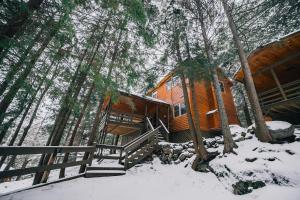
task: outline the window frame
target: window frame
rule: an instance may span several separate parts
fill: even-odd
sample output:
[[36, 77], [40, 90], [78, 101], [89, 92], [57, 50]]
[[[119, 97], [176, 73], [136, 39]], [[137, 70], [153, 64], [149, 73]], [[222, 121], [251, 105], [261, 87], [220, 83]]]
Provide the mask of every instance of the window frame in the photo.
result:
[[166, 81], [166, 90], [169, 91], [172, 89], [172, 79], [170, 79]]
[[152, 93], [151, 96], [152, 98], [156, 98], [157, 100], [157, 91], [156, 91]]
[[172, 79], [172, 87], [179, 86], [180, 86], [181, 82], [180, 81], [180, 77], [178, 76], [173, 76]]
[[[186, 106], [184, 102], [179, 103], [175, 104], [173, 106], [173, 114], [174, 118], [179, 117], [186, 114], [187, 112]], [[176, 107], [178, 107], [178, 115], [176, 116], [175, 106]], [[185, 107], [185, 111], [183, 114], [182, 111], [183, 105], [182, 107], [183, 104]]]

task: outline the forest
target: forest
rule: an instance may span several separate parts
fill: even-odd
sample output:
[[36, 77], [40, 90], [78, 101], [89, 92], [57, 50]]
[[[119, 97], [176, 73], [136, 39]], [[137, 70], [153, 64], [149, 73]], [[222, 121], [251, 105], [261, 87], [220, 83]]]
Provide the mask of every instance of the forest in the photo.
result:
[[[232, 83], [231, 91], [240, 128], [246, 129], [255, 122], [255, 131], [253, 136], [262, 147], [271, 147], [273, 143], [277, 143], [269, 131], [256, 89], [247, 58], [250, 53], [263, 45], [268, 44], [299, 30], [300, 26], [300, 2], [296, 0], [1, 0], [0, 5], [0, 148], [0, 164], [1, 172], [35, 166], [42, 167], [61, 162], [76, 161], [76, 157], [69, 150], [48, 150], [39, 155], [14, 153], [13, 148], [22, 147], [93, 147], [102, 133], [101, 121], [108, 97], [111, 104], [117, 104], [121, 91], [147, 96], [151, 95], [148, 91], [170, 72], [174, 73], [180, 80], [191, 139], [191, 148], [195, 155], [190, 167], [194, 170], [201, 168], [212, 171], [207, 163], [221, 155], [233, 156], [243, 152], [232, 131], [226, 110], [226, 103], [222, 96], [222, 90], [219, 80], [220, 76], [228, 78]], [[214, 88], [221, 131], [219, 152], [209, 150], [208, 144], [211, 139], [204, 137], [199, 118], [194, 83], [203, 81], [210, 82]], [[0, 179], [0, 188], [2, 183], [30, 179], [34, 185], [47, 182], [51, 169]], [[93, 153], [84, 150], [83, 158], [86, 162], [79, 163], [80, 169], [76, 169], [76, 174], [84, 172], [89, 159]], [[57, 179], [66, 177], [67, 171], [66, 165], [58, 169]], [[244, 73], [243, 83], [235, 80], [235, 73], [240, 70]], [[107, 134], [103, 142], [111, 145], [115, 139], [113, 135]], [[11, 151], [5, 150], [12, 146]], [[296, 149], [300, 148], [293, 143]]]

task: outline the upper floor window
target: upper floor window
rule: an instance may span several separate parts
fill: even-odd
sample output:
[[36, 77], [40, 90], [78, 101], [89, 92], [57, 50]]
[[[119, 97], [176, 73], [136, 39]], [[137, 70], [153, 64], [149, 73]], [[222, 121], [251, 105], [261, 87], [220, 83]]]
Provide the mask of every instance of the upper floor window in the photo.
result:
[[174, 76], [172, 79], [172, 86], [174, 87], [178, 85], [180, 85], [180, 78], [178, 76]]
[[174, 117], [176, 117], [186, 114], [187, 110], [186, 109], [186, 105], [184, 103], [180, 103], [175, 105], [174, 106]]
[[219, 81], [219, 84], [222, 92], [224, 92], [225, 91], [224, 84], [223, 82]]
[[166, 82], [166, 87], [167, 91], [171, 89], [172, 85], [171, 86], [172, 82], [171, 79]]
[[175, 117], [180, 116], [180, 104], [176, 104], [175, 106], [174, 104], [174, 115]]
[[154, 98], [157, 98], [157, 91], [153, 92], [151, 96]]

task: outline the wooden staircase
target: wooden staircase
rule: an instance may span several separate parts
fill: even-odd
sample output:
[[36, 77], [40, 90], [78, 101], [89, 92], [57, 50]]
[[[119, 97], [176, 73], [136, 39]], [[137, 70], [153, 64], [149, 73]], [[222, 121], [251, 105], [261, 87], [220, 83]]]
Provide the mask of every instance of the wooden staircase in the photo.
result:
[[97, 177], [117, 176], [124, 175], [126, 174], [125, 168], [123, 167], [113, 167], [93, 166], [89, 166], [91, 167], [87, 167], [86, 170], [85, 176], [86, 178]]
[[[95, 177], [113, 176], [124, 175], [126, 172], [126, 170], [141, 162], [145, 158], [153, 153], [159, 141], [165, 140], [164, 134], [161, 134], [160, 131], [162, 127], [161, 125], [155, 128], [152, 125], [149, 119], [146, 117], [146, 124], [147, 124], [146, 128], [148, 131], [136, 138], [130, 142], [123, 146], [108, 145], [104, 144], [100, 144], [96, 145], [97, 151], [96, 155], [94, 157], [100, 161], [106, 159], [116, 160], [121, 166], [101, 166], [101, 164], [97, 166], [91, 166], [86, 168], [86, 178]], [[104, 155], [104, 150], [113, 150], [118, 153], [114, 154]]]

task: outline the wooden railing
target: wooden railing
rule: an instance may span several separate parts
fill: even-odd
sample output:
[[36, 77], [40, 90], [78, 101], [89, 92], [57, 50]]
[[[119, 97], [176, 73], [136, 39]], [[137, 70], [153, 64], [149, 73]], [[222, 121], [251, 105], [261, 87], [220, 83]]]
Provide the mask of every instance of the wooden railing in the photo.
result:
[[159, 122], [161, 126], [160, 131], [160, 132], [166, 140], [167, 141], [169, 141], [169, 131], [166, 127], [164, 123], [159, 119]]
[[156, 144], [158, 141], [158, 135], [160, 127], [157, 127], [156, 129], [148, 131], [148, 132], [139, 137], [135, 140], [128, 144], [124, 147], [125, 156], [125, 160], [124, 164], [125, 168], [128, 168], [129, 158], [130, 155], [135, 152], [135, 151], [143, 146], [143, 144], [147, 144], [147, 140], [149, 143], [155, 141]]
[[[95, 158], [102, 159], [118, 159], [120, 164], [123, 159], [124, 159], [123, 152], [125, 147], [123, 146], [110, 145], [102, 144], [96, 144], [97, 152], [95, 156]], [[117, 153], [117, 151], [119, 152], [114, 155], [109, 154], [107, 155], [104, 154], [104, 150], [115, 150]]]
[[[150, 143], [154, 141], [154, 143], [158, 141], [158, 134], [161, 127], [162, 126], [160, 126], [155, 129], [154, 128], [150, 121], [148, 117], [145, 118], [146, 124], [146, 126], [149, 128], [147, 132], [134, 139], [125, 145], [121, 146], [110, 145], [102, 144], [96, 144], [97, 152], [95, 156], [95, 157], [99, 159], [118, 159], [120, 164], [124, 159], [124, 164], [126, 169], [128, 166], [128, 161], [129, 156], [135, 152], [137, 150], [145, 145]], [[107, 150], [114, 150], [118, 153], [114, 154], [109, 154], [105, 155], [104, 152], [105, 148]]]
[[283, 96], [280, 91], [278, 87], [274, 88], [264, 92], [258, 94], [260, 102], [263, 107], [286, 100], [293, 99], [293, 98], [298, 97], [300, 96], [300, 80], [298, 80], [286, 84], [282, 84], [282, 89], [286, 96], [286, 99]]
[[125, 112], [121, 113], [113, 110], [111, 112], [110, 110], [109, 121], [114, 122], [132, 123], [136, 123], [143, 122], [144, 117], [145, 116], [131, 113], [123, 113]]
[[[11, 146], [8, 146], [4, 147], [0, 147], [0, 156], [15, 156], [20, 155], [43, 154], [63, 153], [82, 152], [88, 152], [92, 153], [89, 155], [91, 155], [96, 151], [96, 147], [94, 146], [85, 147], [81, 146], [51, 146], [33, 147]], [[83, 164], [91, 164], [93, 156], [90, 156], [88, 159], [79, 161], [75, 161], [64, 163], [56, 163], [49, 165], [39, 166], [35, 167], [31, 167], [20, 169], [15, 169], [4, 171], [0, 171], [0, 179], [7, 178], [15, 176], [19, 176], [29, 174], [40, 172], [49, 171], [51, 170], [64, 168], [82, 165]]]

